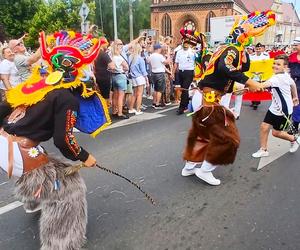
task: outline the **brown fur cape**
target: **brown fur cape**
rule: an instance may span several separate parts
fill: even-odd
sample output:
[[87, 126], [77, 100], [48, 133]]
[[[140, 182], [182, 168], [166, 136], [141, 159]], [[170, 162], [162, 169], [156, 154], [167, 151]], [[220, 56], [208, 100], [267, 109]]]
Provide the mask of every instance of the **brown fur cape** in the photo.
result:
[[214, 165], [224, 165], [231, 164], [234, 162], [240, 141], [239, 133], [235, 124], [235, 119], [232, 113], [224, 107], [219, 105], [213, 106], [202, 106], [200, 110], [193, 115], [192, 125], [187, 140], [187, 144], [183, 156], [184, 160], [195, 162], [202, 162], [205, 160]]

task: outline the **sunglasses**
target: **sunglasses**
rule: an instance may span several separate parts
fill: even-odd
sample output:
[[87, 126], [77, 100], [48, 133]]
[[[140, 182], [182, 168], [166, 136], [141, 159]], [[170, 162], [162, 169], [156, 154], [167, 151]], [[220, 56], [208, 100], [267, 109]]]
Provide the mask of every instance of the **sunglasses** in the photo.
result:
[[22, 45], [23, 47], [24, 43], [22, 42], [20, 42], [14, 46], [14, 48], [18, 46], [21, 46]]

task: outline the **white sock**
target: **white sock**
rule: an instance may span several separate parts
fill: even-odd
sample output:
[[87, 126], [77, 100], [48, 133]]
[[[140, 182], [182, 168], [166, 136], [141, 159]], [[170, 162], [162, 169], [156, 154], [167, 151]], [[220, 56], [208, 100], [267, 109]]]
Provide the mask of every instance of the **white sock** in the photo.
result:
[[206, 161], [204, 161], [201, 167], [201, 170], [204, 172], [211, 172], [217, 168], [219, 166], [215, 165], [214, 165]]
[[186, 161], [184, 168], [188, 170], [191, 170], [195, 168], [195, 166], [199, 163], [188, 161]]

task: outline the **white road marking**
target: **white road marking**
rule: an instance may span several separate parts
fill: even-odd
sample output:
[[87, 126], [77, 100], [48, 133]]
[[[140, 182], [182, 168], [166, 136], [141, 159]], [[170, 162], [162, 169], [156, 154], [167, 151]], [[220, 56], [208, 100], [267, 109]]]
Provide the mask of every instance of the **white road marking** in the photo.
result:
[[[163, 109], [154, 113], [148, 113], [146, 112], [142, 115], [137, 116], [133, 116], [129, 119], [118, 122], [113, 124], [105, 130], [115, 128], [137, 123], [145, 121], [159, 118], [167, 116], [165, 115], [161, 114], [177, 108], [179, 107], [177, 106], [173, 106], [165, 109]], [[18, 201], [16, 201], [5, 205], [7, 206], [0, 207], [0, 215], [4, 214], [19, 207], [23, 205], [23, 203]], [[9, 182], [4, 182], [0, 184], [0, 186], [3, 185], [4, 185]], [[73, 132], [81, 132], [77, 130]]]
[[270, 133], [268, 139], [268, 145], [269, 157], [262, 157], [259, 162], [257, 170], [259, 170], [278, 159], [279, 158], [289, 152], [290, 146], [290, 142], [285, 140], [274, 137], [270, 131]]
[[5, 206], [1, 207], [0, 208], [0, 215], [4, 214], [19, 207], [23, 205], [23, 203], [18, 201], [16, 201], [11, 203], [10, 203]]
[[179, 108], [177, 107], [179, 106], [171, 106], [173, 107], [166, 108], [153, 113], [144, 112], [144, 114], [136, 116], [131, 116], [130, 119], [123, 120], [118, 122], [114, 123], [105, 129], [106, 130], [115, 128], [129, 125], [149, 120], [160, 118], [166, 116], [161, 114], [169, 111], [172, 110]]
[[159, 114], [172, 110], [176, 109], [180, 106], [177, 105], [175, 106], [174, 106], [160, 110], [161, 111], [156, 112], [156, 114]]
[[5, 182], [4, 182], [0, 184], [0, 186], [4, 185], [10, 182], [7, 182], [9, 181]]
[[145, 121], [160, 118], [165, 116], [165, 115], [154, 113], [147, 113], [145, 112], [144, 114], [136, 116], [133, 116], [128, 119], [124, 120], [114, 123], [105, 129], [106, 130], [115, 128], [129, 125]]

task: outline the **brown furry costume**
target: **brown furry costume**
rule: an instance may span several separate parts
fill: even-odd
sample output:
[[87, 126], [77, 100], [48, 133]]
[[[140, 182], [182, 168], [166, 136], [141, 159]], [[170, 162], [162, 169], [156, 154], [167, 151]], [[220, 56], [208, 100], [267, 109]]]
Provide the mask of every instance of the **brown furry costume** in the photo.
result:
[[[50, 162], [42, 167], [29, 172], [25, 174], [17, 181], [16, 188], [16, 196], [25, 203], [24, 205], [32, 208], [40, 203], [41, 207], [40, 230], [41, 250], [75, 250], [80, 249], [85, 242], [85, 238], [87, 219], [86, 187], [84, 182], [77, 172], [67, 177], [64, 173], [64, 169], [69, 166], [55, 159], [50, 158]], [[59, 185], [56, 189], [55, 182], [59, 180]]]
[[184, 154], [184, 159], [188, 161], [197, 162], [202, 162], [205, 160], [214, 165], [224, 165], [233, 163], [240, 143], [240, 138], [235, 123], [235, 119], [233, 115], [230, 111], [219, 105], [212, 106], [202, 106], [200, 110], [193, 115], [192, 128], [190, 129]]

